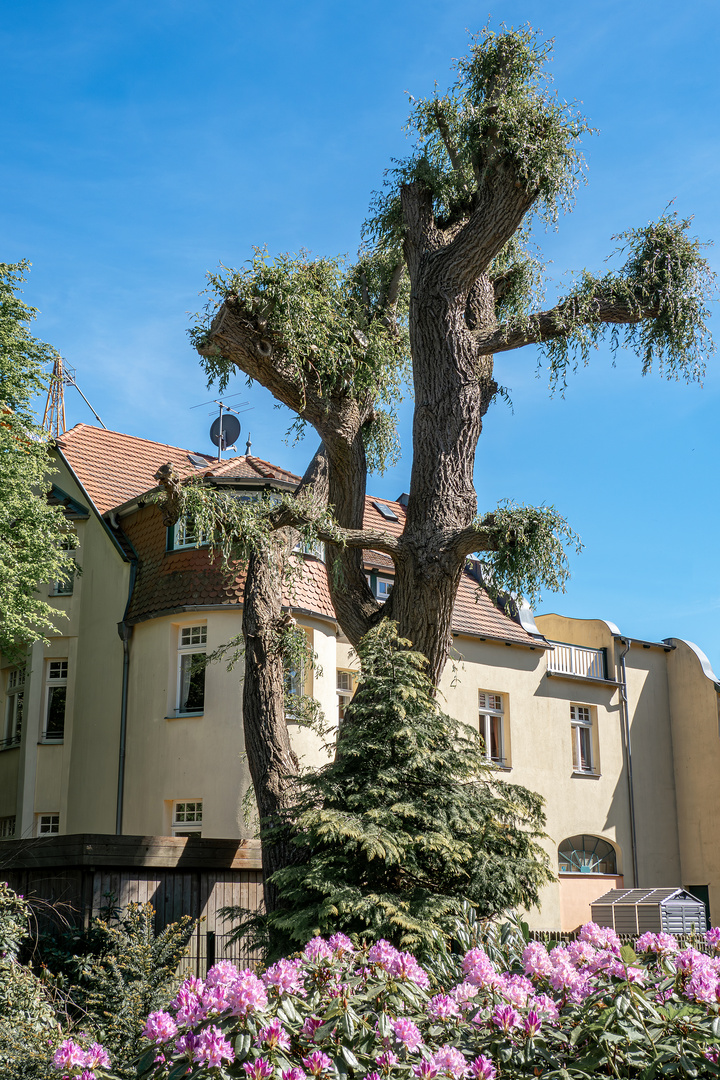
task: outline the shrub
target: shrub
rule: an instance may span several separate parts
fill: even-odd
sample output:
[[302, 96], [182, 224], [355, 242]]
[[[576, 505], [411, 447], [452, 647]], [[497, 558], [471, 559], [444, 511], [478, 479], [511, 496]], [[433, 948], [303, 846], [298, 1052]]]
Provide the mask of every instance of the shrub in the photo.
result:
[[[680, 947], [668, 936], [640, 938], [641, 955], [621, 945], [613, 932], [589, 923], [574, 942], [552, 948], [527, 940], [526, 926], [491, 927], [465, 954], [436, 956], [423, 968], [414, 957], [382, 941], [358, 947], [342, 934], [311, 940], [300, 955], [274, 963], [259, 976], [222, 961], [210, 970], [206, 980], [186, 979], [169, 1009], [150, 1015], [144, 1032], [152, 1045], [138, 1064], [138, 1075], [152, 1080], [220, 1077], [247, 1080], [461, 1080], [490, 1080], [494, 1077], [630, 1078], [718, 1076], [720, 958]], [[459, 939], [478, 940], [477, 928], [467, 924], [459, 930]], [[716, 929], [707, 936], [713, 948], [720, 937]]]

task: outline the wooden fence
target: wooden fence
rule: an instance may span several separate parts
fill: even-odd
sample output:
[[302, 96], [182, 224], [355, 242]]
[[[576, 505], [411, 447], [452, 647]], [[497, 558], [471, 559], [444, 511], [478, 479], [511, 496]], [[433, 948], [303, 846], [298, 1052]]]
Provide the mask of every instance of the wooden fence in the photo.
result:
[[132, 903], [151, 903], [155, 909], [157, 931], [187, 914], [200, 921], [189, 946], [183, 970], [202, 975], [213, 958], [248, 963], [256, 959], [239, 942], [226, 949], [230, 925], [220, 914], [222, 908], [236, 906], [255, 911], [262, 905], [262, 879], [259, 844], [252, 841], [217, 840], [197, 837], [118, 837], [84, 834], [80, 835], [44, 837], [26, 841], [10, 841], [0, 845], [0, 878], [33, 903], [39, 925], [49, 926], [62, 921], [84, 926], [111, 906], [125, 908]]

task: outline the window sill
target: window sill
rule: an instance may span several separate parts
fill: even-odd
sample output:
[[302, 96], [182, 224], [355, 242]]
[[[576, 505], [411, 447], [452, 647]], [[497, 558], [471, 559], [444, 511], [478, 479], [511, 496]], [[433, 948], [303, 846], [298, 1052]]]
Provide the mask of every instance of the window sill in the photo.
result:
[[20, 749], [20, 740], [9, 742], [4, 745], [0, 745], [0, 752], [16, 749]]
[[582, 771], [573, 770], [572, 774], [571, 774], [573, 778], [577, 778], [594, 779], [596, 780], [601, 778], [602, 774], [596, 772]]
[[165, 716], [164, 720], [175, 720], [187, 718], [202, 718], [204, 715], [204, 710], [197, 711], [178, 712]]
[[42, 738], [38, 741], [38, 745], [63, 745], [64, 741], [64, 737], [59, 738]]

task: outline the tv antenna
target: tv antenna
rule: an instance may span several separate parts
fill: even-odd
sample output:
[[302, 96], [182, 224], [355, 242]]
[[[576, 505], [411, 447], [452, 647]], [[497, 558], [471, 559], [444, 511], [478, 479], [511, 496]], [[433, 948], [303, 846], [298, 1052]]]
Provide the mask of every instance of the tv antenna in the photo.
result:
[[46, 431], [56, 440], [67, 431], [65, 410], [64, 389], [65, 385], [74, 387], [86, 403], [101, 426], [107, 430], [101, 419], [77, 384], [76, 379], [76, 369], [64, 361], [59, 355], [54, 361], [50, 381], [43, 419], [42, 428]]
[[[228, 406], [225, 402], [218, 399], [213, 400], [191, 407], [191, 410], [211, 403], [219, 406], [219, 414], [210, 427], [210, 439], [218, 448], [217, 460], [222, 461], [222, 451], [235, 445], [240, 434], [241, 424], [237, 417], [243, 413], [251, 409], [248, 401], [240, 403], [238, 408]], [[241, 394], [236, 394], [229, 397], [233, 398]]]

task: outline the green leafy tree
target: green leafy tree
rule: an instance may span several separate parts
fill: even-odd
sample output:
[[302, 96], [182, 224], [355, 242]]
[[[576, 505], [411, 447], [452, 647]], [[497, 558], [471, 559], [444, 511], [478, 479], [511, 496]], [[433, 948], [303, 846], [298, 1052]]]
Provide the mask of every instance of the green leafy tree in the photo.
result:
[[53, 349], [30, 334], [29, 327], [37, 311], [26, 305], [18, 294], [28, 263], [0, 264], [0, 651], [16, 657], [28, 643], [55, 629], [58, 611], [38, 597], [38, 583], [69, 578], [75, 568], [68, 546], [72, 546], [61, 507], [48, 505], [45, 495], [50, 487], [47, 449], [48, 437], [38, 424], [32, 409], [33, 397], [47, 387], [46, 367], [57, 355]]
[[385, 620], [360, 643], [360, 687], [339, 730], [334, 762], [301, 777], [299, 802], [286, 826], [298, 860], [273, 876], [280, 903], [264, 920], [276, 952], [292, 951], [313, 936], [342, 930], [366, 939], [387, 938], [403, 948], [434, 949], [445, 939], [467, 901], [484, 917], [520, 905], [528, 907], [537, 902], [541, 886], [551, 878], [540, 842], [544, 820], [541, 797], [520, 786], [504, 783], [489, 764], [478, 732], [443, 713], [435, 700], [425, 658], [408, 648], [410, 643], [397, 637], [397, 625]]

